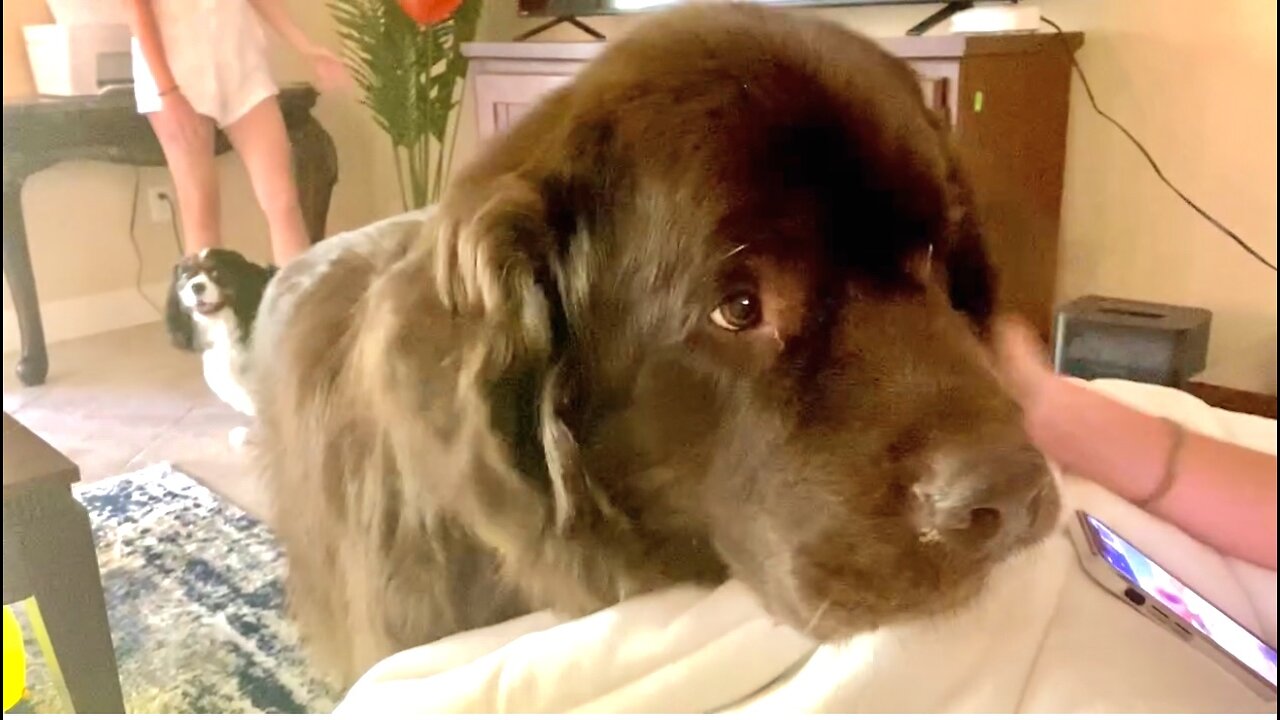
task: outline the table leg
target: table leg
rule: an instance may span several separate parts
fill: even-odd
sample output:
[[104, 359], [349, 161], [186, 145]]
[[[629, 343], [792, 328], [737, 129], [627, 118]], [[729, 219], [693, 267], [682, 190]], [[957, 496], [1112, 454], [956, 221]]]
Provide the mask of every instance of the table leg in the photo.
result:
[[60, 489], [44, 500], [32, 523], [21, 535], [22, 549], [35, 602], [28, 605], [34, 628], [54, 677], [76, 713], [121, 714], [125, 712], [92, 531], [87, 512], [70, 494], [69, 489]]
[[338, 179], [338, 163], [335, 143], [330, 135], [312, 115], [308, 114], [304, 120], [293, 125], [288, 131], [293, 150], [293, 159], [300, 204], [310, 239], [313, 244], [325, 238], [327, 218], [333, 189]]
[[3, 272], [11, 290], [13, 303], [17, 317], [21, 340], [21, 356], [17, 366], [17, 375], [25, 386], [42, 385], [47, 378], [48, 359], [33, 269], [29, 252], [21, 199], [22, 182], [5, 178], [3, 190]]

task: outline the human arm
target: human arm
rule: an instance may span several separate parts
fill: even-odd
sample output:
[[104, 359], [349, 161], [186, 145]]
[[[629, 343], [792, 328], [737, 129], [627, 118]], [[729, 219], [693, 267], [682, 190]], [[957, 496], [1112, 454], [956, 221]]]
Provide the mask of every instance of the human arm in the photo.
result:
[[131, 28], [153, 79], [161, 102], [160, 113], [166, 117], [167, 125], [174, 129], [175, 137], [192, 148], [202, 141], [204, 129], [202, 120], [186, 98], [176, 80], [166, 54], [160, 29], [151, 0], [126, 0]]
[[247, 0], [261, 19], [269, 26], [291, 47], [310, 62], [321, 90], [331, 90], [349, 86], [350, 79], [340, 58], [326, 48], [316, 44], [302, 31], [289, 14], [283, 0]]
[[[1178, 428], [1165, 420], [1141, 412], [1052, 373], [1031, 330], [1017, 321], [999, 324], [996, 335], [997, 357], [1005, 382], [1023, 408], [1027, 433], [1044, 454], [1075, 474], [1094, 480], [1129, 500], [1142, 504], [1159, 491], [1167, 469], [1173, 476], [1167, 491], [1147, 505], [1147, 509], [1220, 551], [1274, 570], [1277, 565], [1277, 457]], [[1174, 437], [1181, 431], [1180, 445]]]
[[179, 89], [166, 56], [161, 33], [152, 4], [152, 0], [127, 0], [131, 29], [137, 40], [147, 66], [156, 84], [158, 91], [163, 98]]

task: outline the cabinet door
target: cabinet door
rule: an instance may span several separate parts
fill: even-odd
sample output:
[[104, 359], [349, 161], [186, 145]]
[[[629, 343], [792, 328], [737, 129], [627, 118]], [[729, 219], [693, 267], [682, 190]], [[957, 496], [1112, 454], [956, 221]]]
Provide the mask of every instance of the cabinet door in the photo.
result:
[[475, 81], [475, 88], [478, 117], [478, 130], [481, 138], [487, 138], [505, 131], [546, 94], [571, 80], [572, 75], [477, 74]]
[[948, 77], [925, 77], [921, 76], [919, 81], [927, 106], [945, 119], [949, 120], [950, 114], [948, 99]]
[[910, 63], [917, 75], [926, 104], [943, 118], [949, 127], [955, 127], [959, 84], [959, 63], [954, 61], [924, 60], [917, 60]]

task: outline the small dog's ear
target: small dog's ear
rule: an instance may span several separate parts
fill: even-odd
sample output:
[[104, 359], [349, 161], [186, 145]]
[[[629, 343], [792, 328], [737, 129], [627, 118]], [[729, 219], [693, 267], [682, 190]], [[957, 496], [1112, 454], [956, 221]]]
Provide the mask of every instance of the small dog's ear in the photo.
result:
[[259, 309], [267, 286], [273, 274], [268, 268], [254, 263], [238, 253], [234, 253], [229, 259], [228, 265], [231, 270], [224, 278], [224, 282], [229, 283], [233, 300], [231, 306], [238, 322], [242, 342], [246, 342], [251, 338]]
[[178, 283], [180, 275], [180, 266], [175, 266], [173, 271], [169, 289], [166, 299], [165, 318], [166, 329], [173, 346], [182, 350], [195, 351], [194, 325], [189, 311], [182, 304], [178, 294]]

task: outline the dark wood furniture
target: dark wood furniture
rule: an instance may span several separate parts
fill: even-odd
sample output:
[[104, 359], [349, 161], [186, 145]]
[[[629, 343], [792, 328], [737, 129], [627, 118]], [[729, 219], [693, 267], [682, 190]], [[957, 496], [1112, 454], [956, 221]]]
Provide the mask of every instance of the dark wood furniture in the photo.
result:
[[[988, 233], [989, 247], [1002, 281], [1003, 308], [1024, 313], [1048, 339], [1053, 315], [1070, 84], [1070, 55], [1084, 43], [1081, 33], [972, 36], [935, 36], [888, 38], [878, 40], [888, 51], [906, 60], [920, 75], [921, 89], [930, 105], [947, 119], [970, 170]], [[482, 138], [504, 130], [547, 92], [568, 81], [581, 66], [600, 52], [604, 43], [470, 43], [462, 51], [471, 61], [468, 80], [476, 98], [478, 133]]]
[[[10, 286], [21, 335], [21, 358], [16, 369], [19, 377], [26, 386], [43, 384], [48, 372], [47, 352], [22, 208], [21, 191], [28, 176], [67, 160], [95, 161], [142, 166], [165, 166], [164, 155], [145, 117], [137, 113], [132, 92], [126, 89], [98, 96], [5, 100], [3, 108], [3, 269]], [[313, 242], [323, 239], [332, 190], [337, 180], [337, 153], [332, 139], [311, 113], [318, 95], [315, 89], [305, 84], [282, 87], [279, 99], [294, 152], [293, 157], [304, 218]], [[222, 154], [231, 148], [226, 137], [219, 133], [215, 152]]]
[[71, 486], [79, 480], [79, 469], [69, 460], [7, 414], [3, 415], [3, 604], [25, 600], [49, 669], [76, 713], [121, 714], [125, 712], [93, 536], [86, 510], [72, 497]]
[[1270, 419], [1277, 419], [1278, 401], [1276, 395], [1242, 390], [1193, 381], [1186, 386], [1186, 391], [1210, 405], [1225, 410], [1259, 416]]

